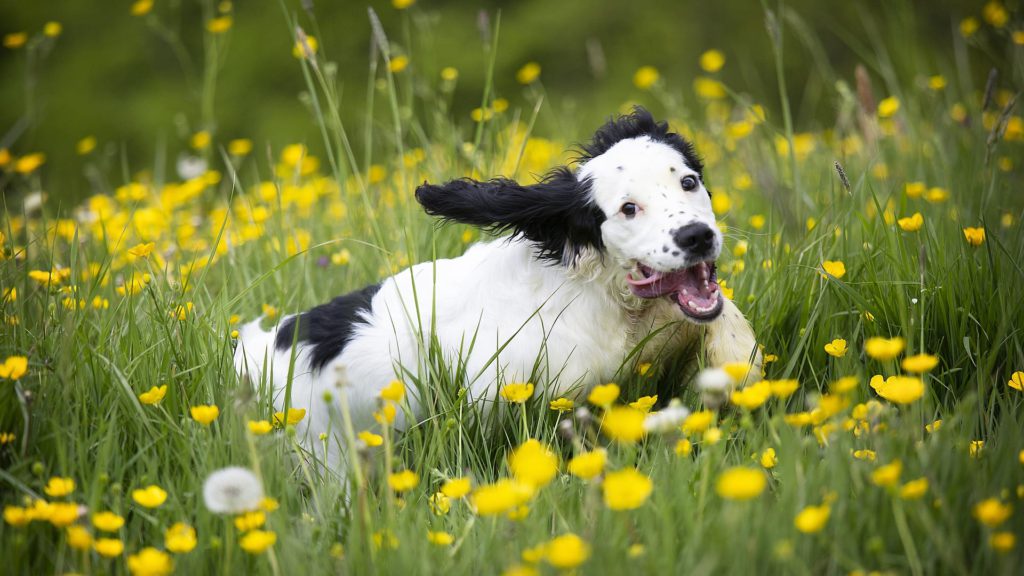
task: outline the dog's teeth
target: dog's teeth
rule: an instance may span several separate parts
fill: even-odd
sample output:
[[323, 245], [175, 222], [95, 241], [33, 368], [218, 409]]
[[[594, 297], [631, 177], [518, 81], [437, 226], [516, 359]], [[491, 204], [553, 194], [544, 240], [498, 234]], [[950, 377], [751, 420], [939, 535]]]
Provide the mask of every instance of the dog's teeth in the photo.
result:
[[688, 295], [688, 290], [684, 288], [682, 291], [683, 296], [684, 295]]
[[689, 300], [687, 303], [689, 307], [696, 309], [698, 309], [698, 308], [693, 300]]

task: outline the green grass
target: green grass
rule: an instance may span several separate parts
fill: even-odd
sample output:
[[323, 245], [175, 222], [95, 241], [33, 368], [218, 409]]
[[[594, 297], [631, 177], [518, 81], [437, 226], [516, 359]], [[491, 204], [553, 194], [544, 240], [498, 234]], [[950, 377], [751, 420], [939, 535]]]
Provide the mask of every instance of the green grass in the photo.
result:
[[[433, 345], [428, 364], [402, 379], [428, 398], [426, 419], [359, 461], [365, 475], [349, 490], [324, 472], [316, 455], [303, 452], [292, 429], [257, 437], [247, 431], [246, 420], [270, 419], [274, 410], [265, 384], [240, 382], [231, 367], [233, 316], [249, 321], [275, 306], [281, 314], [301, 310], [420, 261], [457, 255], [480, 234], [457, 226], [437, 228], [410, 195], [420, 181], [503, 174], [528, 179], [563, 160], [569, 137], [530, 135], [544, 92], [536, 85], [487, 122], [469, 125], [448, 108], [449, 87], [413, 68], [392, 72], [383, 36], [365, 95], [381, 122], [344, 127], [336, 112], [343, 104], [326, 58], [300, 62], [309, 87], [306, 101], [322, 138], [319, 168], [302, 175], [284, 160], [288, 153], [257, 145], [249, 157], [230, 157], [220, 139], [200, 153], [221, 176], [195, 185], [168, 178], [160, 157], [142, 174], [125, 165], [104, 175], [109, 182], [140, 182], [142, 193], [98, 183], [97, 196], [78, 209], [51, 201], [38, 213], [23, 214], [21, 199], [45, 184], [46, 167], [25, 176], [6, 166], [0, 175], [5, 201], [0, 287], [18, 292], [1, 303], [0, 358], [27, 356], [29, 372], [16, 381], [0, 378], [0, 432], [15, 436], [0, 447], [0, 505], [17, 506], [41, 497], [50, 476], [68, 476], [78, 483], [72, 495], [52, 499], [123, 514], [125, 553], [112, 560], [70, 547], [65, 530], [41, 521], [0, 524], [0, 554], [9, 573], [127, 573], [127, 557], [146, 546], [162, 547], [165, 528], [186, 521], [199, 533], [196, 550], [173, 557], [178, 573], [497, 573], [525, 562], [522, 552], [570, 531], [591, 545], [583, 573], [849, 573], [859, 570], [898, 573], [1015, 573], [1024, 543], [1001, 553], [989, 543], [994, 532], [1024, 536], [1024, 516], [1019, 511], [993, 529], [972, 514], [977, 503], [993, 497], [1020, 509], [1024, 495], [1024, 394], [1006, 384], [1024, 365], [1020, 288], [1023, 277], [1020, 120], [1006, 103], [1013, 95], [996, 91], [988, 110], [966, 64], [978, 53], [997, 54], [1008, 86], [1017, 85], [1024, 57], [1003, 33], [987, 28], [969, 41], [952, 37], [950, 53], [921, 57], [899, 36], [849, 40], [875, 78], [875, 99], [896, 96], [901, 106], [891, 119], [882, 119], [849, 88], [836, 90], [836, 123], [805, 127], [769, 110], [766, 121], [742, 125], [757, 99], [735, 85], [718, 101], [694, 97], [677, 78], [663, 77], [644, 101], [695, 140], [707, 160], [707, 175], [728, 237], [719, 272], [775, 362], [766, 365], [767, 379], [798, 378], [800, 391], [753, 411], [727, 406], [715, 417], [721, 440], [694, 433], [692, 454], [676, 455], [679, 430], [632, 445], [609, 443], [587, 419], [575, 419], [572, 438], [557, 434], [559, 415], [548, 409], [543, 375], [524, 411], [504, 403], [483, 415], [459, 393], [465, 375]], [[470, 476], [478, 486], [510, 475], [505, 456], [530, 436], [550, 445], [563, 461], [559, 475], [533, 497], [522, 520], [475, 515], [466, 501], [453, 501], [447, 515], [432, 514], [428, 501], [447, 477]], [[266, 517], [278, 543], [260, 556], [239, 549], [240, 531], [203, 507], [202, 484], [208, 473], [230, 464], [250, 467], [281, 506]], [[921, 399], [903, 407], [881, 400], [867, 384], [874, 374], [899, 374], [897, 363], [872, 361], [862, 351], [871, 336], [903, 336], [909, 355], [925, 351], [940, 357]], [[612, 511], [602, 503], [601, 484], [569, 476], [563, 463], [582, 450], [608, 444], [608, 471], [633, 466], [653, 479], [653, 493], [637, 511]], [[629, 367], [616, 377], [626, 402], [654, 393], [697, 411], [703, 402], [691, 381], [702, 360], [691, 353], [638, 374]], [[778, 454], [763, 493], [749, 501], [730, 501], [715, 490], [722, 471], [739, 465], [762, 471], [758, 456], [769, 447]], [[782, 415], [813, 410], [834, 381], [846, 375], [860, 379], [841, 410], [814, 426], [791, 427]], [[819, 533], [801, 534], [793, 521], [804, 506], [829, 504], [829, 521]], [[131, 501], [131, 490], [156, 483], [169, 493], [166, 504], [150, 511]], [[399, 496], [387, 487], [386, 472], [405, 468], [419, 473], [419, 487]], [[897, 459], [903, 463], [900, 484], [889, 489], [874, 485], [871, 472]], [[912, 181], [946, 190], [949, 199], [935, 203], [905, 193]], [[191, 420], [188, 407], [216, 403], [221, 416], [208, 428]], [[59, 286], [41, 286], [29, 272], [59, 267], [71, 273]], [[899, 497], [899, 485], [923, 476], [930, 487], [919, 500]], [[122, 297], [115, 288], [146, 272], [152, 279], [137, 295]], [[893, 220], [919, 211], [925, 221], [919, 232], [903, 232]], [[140, 404], [139, 393], [166, 383], [167, 395], [157, 406]], [[835, 338], [847, 339], [850, 350], [843, 358], [828, 357], [823, 346]], [[845, 262], [842, 278], [823, 278], [820, 264], [828, 259]], [[153, 255], [130, 262], [126, 251], [141, 242], [155, 242]], [[446, 548], [427, 542], [427, 530], [450, 532], [456, 541]], [[965, 242], [964, 227], [984, 227], [987, 237], [979, 247]], [[385, 530], [397, 537], [397, 548], [375, 546], [373, 536]], [[925, 87], [932, 73], [949, 80], [942, 91]], [[493, 67], [496, 45], [481, 52], [481, 66]], [[777, 25], [801, 29], [798, 16], [786, 13]], [[480, 87], [485, 107], [497, 97], [490, 84]], [[874, 462], [853, 458], [853, 450], [874, 450]], [[785, 71], [781, 35], [776, 42], [779, 75]], [[187, 302], [194, 307], [180, 320], [169, 313]], [[812, 51], [815, 40], [807, 33], [796, 36]], [[426, 32], [407, 22], [406, 36]], [[849, 181], [848, 189], [837, 174], [837, 160]], [[823, 79], [837, 74], [820, 61]], [[541, 560], [540, 573], [557, 571]]]

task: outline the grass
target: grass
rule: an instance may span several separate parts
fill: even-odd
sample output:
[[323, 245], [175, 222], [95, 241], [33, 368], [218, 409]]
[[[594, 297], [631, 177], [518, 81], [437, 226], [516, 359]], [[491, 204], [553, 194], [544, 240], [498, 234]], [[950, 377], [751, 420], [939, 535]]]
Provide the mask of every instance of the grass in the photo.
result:
[[[479, 236], [473, 229], [435, 227], [410, 197], [416, 182], [501, 174], [528, 179], [565, 160], [570, 140], [532, 135], [544, 92], [538, 83], [505, 110], [490, 85], [481, 87], [486, 121], [469, 125], [449, 111], [450, 83], [395, 64], [381, 27], [366, 100], [385, 112], [364, 127], [344, 126], [336, 112], [343, 104], [324, 55], [300, 60], [325, 156], [316, 159], [304, 145], [233, 155], [214, 133], [214, 145], [193, 152], [211, 166], [188, 181], [162, 177], [162, 163], [106, 188], [77, 208], [48, 203], [38, 212], [17, 202], [42, 186], [46, 168], [19, 171], [24, 154], [5, 163], [0, 178], [4, 193], [0, 358], [27, 356], [28, 372], [0, 380], [0, 502], [6, 507], [0, 549], [10, 573], [126, 573], [131, 555], [148, 546], [164, 549], [164, 531], [175, 522], [189, 523], [198, 533], [196, 549], [173, 557], [178, 573], [407, 573], [552, 572], [572, 547], [555, 537], [573, 532], [589, 545], [582, 573], [744, 573], [1014, 573], [1020, 564], [1024, 518], [1017, 510], [1002, 522], [975, 507], [990, 499], [1018, 509], [1024, 496], [1024, 393], [1010, 386], [1011, 374], [1024, 368], [1020, 287], [1024, 274], [1024, 236], [1020, 232], [1021, 119], [1013, 114], [1013, 94], [972, 85], [965, 55], [1003, 41], [1003, 68], [1014, 83], [1024, 58], [997, 28], [954, 39], [941, 60], [894, 68], [901, 37], [877, 38], [870, 51], [851, 39], [879, 86], [860, 84], [885, 105], [838, 89], [836, 124], [801, 133], [790, 112], [762, 119], [749, 94], [716, 83], [702, 96], [680, 95], [676, 79], [663, 77], [645, 91], [650, 103], [699, 145], [727, 240], [719, 271], [770, 356], [765, 378], [799, 380], [799, 391], [752, 409], [729, 406], [716, 411], [709, 431], [653, 433], [637, 444], [611, 441], [596, 430], [597, 406], [583, 414], [548, 410], [543, 370], [526, 405], [502, 403], [486, 413], [464, 401], [459, 366], [433, 343], [430, 363], [402, 380], [430, 399], [425, 420], [399, 436], [379, 427], [384, 445], [364, 450], [351, 489], [324, 473], [319, 456], [302, 451], [294, 426], [257, 437], [246, 421], [271, 420], [274, 409], [266, 384], [239, 382], [230, 365], [237, 322], [301, 310], [423, 260], [457, 255]], [[510, 476], [507, 454], [530, 437], [550, 446], [562, 463], [559, 473], [510, 517], [475, 514], [468, 500], [452, 500], [447, 514], [434, 514], [429, 501], [447, 478], [469, 476], [477, 487]], [[265, 516], [277, 543], [261, 554], [244, 552], [233, 520], [212, 514], [203, 506], [202, 483], [212, 471], [231, 464], [253, 469], [279, 507]], [[878, 361], [863, 353], [864, 341], [873, 336], [905, 338], [907, 352], [937, 355], [922, 397], [902, 406], [882, 399], [867, 385], [873, 376], [903, 373], [896, 360]], [[691, 381], [702, 360], [691, 355], [640, 371], [628, 362], [617, 378], [623, 403], [651, 393], [698, 411], [704, 400]], [[653, 482], [651, 496], [635, 511], [609, 510], [600, 479], [585, 481], [567, 472], [565, 461], [600, 445], [608, 448], [607, 472], [635, 467]], [[82, 504], [89, 512], [73, 522], [100, 539], [90, 513], [111, 509], [127, 520], [112, 536], [126, 549], [110, 559], [77, 544], [52, 510], [21, 526], [17, 508], [38, 499]], [[749, 500], [736, 500], [720, 484], [725, 472], [740, 466], [767, 484]], [[780, 85], [785, 71], [782, 27], [801, 25], [796, 14], [769, 15]], [[152, 510], [135, 503], [130, 492], [152, 483], [167, 491], [167, 502]], [[829, 510], [826, 523], [802, 533], [794, 521], [810, 505]], [[418, 486], [399, 495], [385, 477], [403, 468], [417, 472]], [[50, 477], [72, 477], [76, 489], [64, 497], [43, 493]], [[207, 427], [190, 418], [190, 406], [218, 405], [220, 416]], [[492, 67], [499, 37], [496, 19], [481, 63]], [[889, 487], [875, 473], [897, 460], [903, 471]], [[160, 384], [168, 387], [159, 404], [143, 404], [138, 395]], [[845, 338], [850, 350], [839, 359], [826, 354], [824, 344]], [[924, 225], [905, 232], [896, 220], [920, 212]], [[858, 379], [852, 391], [832, 392], [833, 383], [846, 375]], [[845, 274], [824, 276], [824, 261], [843, 261]], [[923, 477], [926, 493], [912, 499], [903, 488]], [[429, 543], [427, 531], [449, 532], [451, 545]], [[986, 230], [978, 246], [965, 241], [967, 226]], [[941, 90], [926, 87], [932, 73], [948, 80]], [[151, 241], [153, 252], [139, 258], [128, 251]], [[572, 434], [558, 433], [560, 417], [572, 421]], [[40, 282], [38, 273], [54, 270], [60, 281]], [[792, 414], [805, 414], [806, 426], [786, 422]], [[423, 33], [410, 19], [402, 34]], [[135, 295], [117, 291], [139, 281]], [[358, 150], [349, 137], [364, 134]]]

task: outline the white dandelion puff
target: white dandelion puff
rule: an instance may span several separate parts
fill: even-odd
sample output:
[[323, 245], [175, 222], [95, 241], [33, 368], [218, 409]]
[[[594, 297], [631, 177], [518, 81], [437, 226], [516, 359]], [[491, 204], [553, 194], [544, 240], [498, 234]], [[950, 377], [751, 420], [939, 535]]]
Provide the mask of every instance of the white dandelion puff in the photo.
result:
[[710, 409], [714, 409], [723, 404], [734, 384], [732, 377], [724, 370], [720, 368], [704, 369], [697, 377], [697, 385], [702, 394], [703, 403]]
[[676, 399], [673, 399], [665, 409], [655, 412], [649, 414], [645, 417], [643, 426], [646, 433], [665, 433], [673, 430], [679, 427], [691, 412]]
[[263, 488], [261, 483], [254, 473], [247, 469], [239, 467], [227, 467], [214, 472], [207, 477], [203, 487], [203, 495], [206, 506], [210, 511], [219, 514], [237, 514], [254, 510], [258, 507], [264, 496]]

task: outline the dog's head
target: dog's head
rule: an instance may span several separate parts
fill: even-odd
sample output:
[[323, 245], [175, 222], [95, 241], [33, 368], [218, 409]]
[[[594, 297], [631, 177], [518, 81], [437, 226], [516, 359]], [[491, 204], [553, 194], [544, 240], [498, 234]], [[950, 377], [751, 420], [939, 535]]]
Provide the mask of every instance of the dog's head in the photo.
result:
[[632, 114], [611, 120], [596, 132], [591, 142], [583, 146], [579, 169], [574, 173], [565, 166], [553, 170], [538, 184], [525, 186], [504, 178], [484, 182], [462, 179], [440, 186], [425, 184], [417, 189], [416, 197], [429, 214], [498, 231], [510, 230], [536, 244], [539, 256], [572, 267], [585, 249], [600, 251], [610, 262], [624, 271], [625, 280], [634, 295], [644, 298], [669, 297], [691, 321], [704, 322], [717, 318], [724, 304], [715, 277], [715, 262], [722, 248], [722, 234], [717, 228], [708, 190], [703, 184], [703, 166], [690, 143], [651, 116], [645, 109], [637, 107]]

